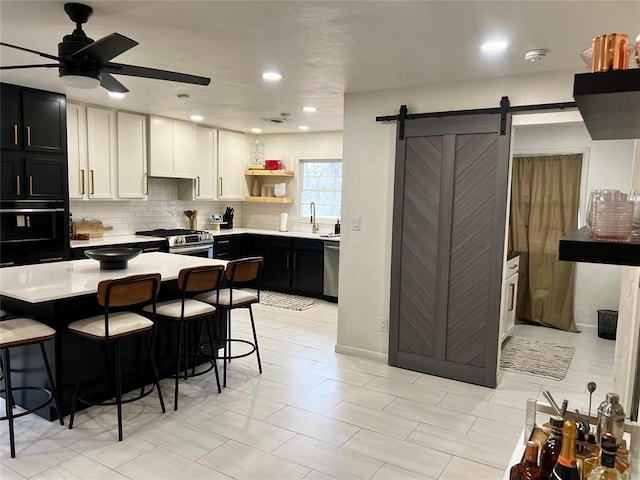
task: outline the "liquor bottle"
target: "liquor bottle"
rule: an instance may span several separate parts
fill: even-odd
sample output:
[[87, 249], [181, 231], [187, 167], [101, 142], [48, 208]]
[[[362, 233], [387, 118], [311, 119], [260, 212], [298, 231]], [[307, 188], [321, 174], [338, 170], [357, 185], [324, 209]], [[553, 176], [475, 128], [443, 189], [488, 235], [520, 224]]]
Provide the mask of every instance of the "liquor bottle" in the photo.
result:
[[562, 438], [563, 420], [561, 416], [552, 416], [549, 421], [551, 428], [551, 434], [541, 447], [540, 464], [542, 472], [542, 478], [546, 480], [549, 479], [554, 466], [557, 462], [562, 446], [563, 436]]
[[526, 447], [525, 456], [524, 461], [513, 466], [510, 471], [510, 480], [537, 480], [541, 479], [541, 468], [537, 465], [538, 453], [538, 444], [534, 441], [528, 441]]
[[577, 426], [575, 422], [569, 420], [564, 422], [563, 431], [563, 438], [561, 451], [557, 462], [552, 471], [550, 479], [554, 480], [580, 480], [580, 475], [578, 470], [575, 451], [576, 447], [577, 431]]
[[622, 480], [622, 476], [615, 467], [615, 464], [617, 448], [616, 444], [617, 442], [615, 435], [608, 433], [604, 433], [601, 438], [601, 451], [600, 464], [593, 468], [589, 474], [586, 480]]

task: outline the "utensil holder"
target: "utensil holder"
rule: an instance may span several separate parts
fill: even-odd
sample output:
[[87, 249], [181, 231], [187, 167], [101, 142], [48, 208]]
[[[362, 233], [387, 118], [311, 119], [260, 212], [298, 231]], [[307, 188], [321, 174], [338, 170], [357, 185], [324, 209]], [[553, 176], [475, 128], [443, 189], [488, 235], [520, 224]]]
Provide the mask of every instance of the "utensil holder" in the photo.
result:
[[197, 218], [190, 218], [189, 220], [188, 218], [188, 223], [189, 227], [187, 227], [191, 230], [197, 230]]

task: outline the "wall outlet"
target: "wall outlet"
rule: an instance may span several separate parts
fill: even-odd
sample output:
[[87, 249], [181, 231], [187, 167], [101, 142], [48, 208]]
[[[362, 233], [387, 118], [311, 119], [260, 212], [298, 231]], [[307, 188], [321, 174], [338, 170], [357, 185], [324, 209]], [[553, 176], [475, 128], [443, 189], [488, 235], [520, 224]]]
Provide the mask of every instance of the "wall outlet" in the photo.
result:
[[379, 321], [379, 331], [382, 332], [388, 332], [388, 319], [386, 318], [380, 318]]
[[360, 225], [361, 217], [352, 217], [352, 231], [359, 231], [360, 229]]

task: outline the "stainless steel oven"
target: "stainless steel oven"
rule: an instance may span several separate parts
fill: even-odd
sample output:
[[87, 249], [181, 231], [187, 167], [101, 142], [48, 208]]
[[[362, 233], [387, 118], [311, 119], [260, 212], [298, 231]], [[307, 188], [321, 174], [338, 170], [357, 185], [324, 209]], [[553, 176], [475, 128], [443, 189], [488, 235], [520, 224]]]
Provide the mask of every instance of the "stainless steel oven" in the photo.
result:
[[18, 249], [26, 251], [37, 249], [60, 249], [65, 247], [68, 234], [68, 219], [65, 214], [64, 202], [60, 201], [31, 201], [9, 202], [3, 201], [0, 205], [0, 246], [4, 249]]
[[169, 253], [196, 256], [204, 258], [213, 258], [214, 254], [213, 244], [214, 245], [213, 235], [207, 232], [203, 231], [180, 229], [156, 229], [156, 230], [136, 232], [138, 235], [162, 237], [167, 240]]

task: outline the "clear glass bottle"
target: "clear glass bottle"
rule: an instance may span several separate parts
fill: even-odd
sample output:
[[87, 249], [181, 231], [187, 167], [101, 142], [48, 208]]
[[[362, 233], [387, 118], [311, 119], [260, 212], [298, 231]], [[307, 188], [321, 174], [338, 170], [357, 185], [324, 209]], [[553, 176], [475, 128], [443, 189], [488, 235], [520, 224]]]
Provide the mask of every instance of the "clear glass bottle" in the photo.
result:
[[563, 429], [563, 437], [562, 448], [558, 460], [551, 473], [550, 479], [554, 480], [580, 480], [580, 476], [577, 465], [576, 453], [577, 427], [575, 422], [569, 420], [564, 422]]
[[513, 466], [510, 470], [510, 480], [539, 480], [542, 478], [541, 474], [541, 470], [537, 463], [538, 457], [538, 444], [534, 441], [528, 441], [526, 447], [524, 461]]
[[551, 473], [556, 463], [562, 447], [563, 436], [562, 438], [563, 420], [561, 416], [551, 416], [549, 423], [551, 427], [551, 433], [542, 446], [540, 457], [540, 465], [542, 472], [542, 478], [546, 480], [550, 478]]
[[617, 450], [617, 438], [612, 434], [608, 433], [604, 433], [601, 438], [601, 449], [600, 464], [594, 467], [588, 475], [587, 480], [622, 480], [622, 476], [615, 467], [616, 454]]

